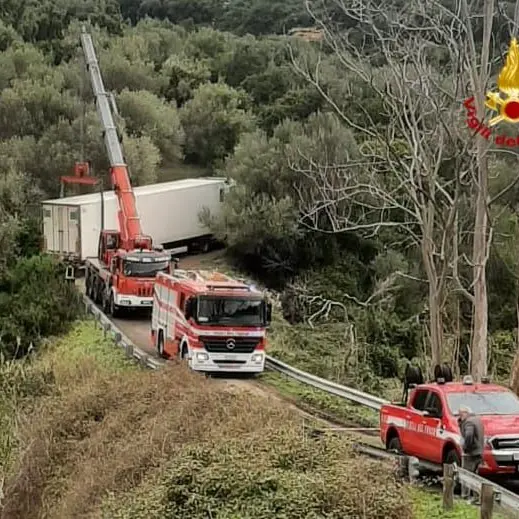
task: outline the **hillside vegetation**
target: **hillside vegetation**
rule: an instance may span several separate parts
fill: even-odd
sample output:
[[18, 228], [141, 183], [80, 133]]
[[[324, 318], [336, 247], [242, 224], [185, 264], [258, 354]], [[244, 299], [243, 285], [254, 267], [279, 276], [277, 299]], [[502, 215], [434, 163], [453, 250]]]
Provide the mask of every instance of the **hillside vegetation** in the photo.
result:
[[[307, 480], [279, 472], [280, 451], [264, 452], [259, 437], [272, 441], [274, 426], [286, 450], [287, 470], [302, 470], [293, 458], [297, 435], [292, 419], [276, 409], [262, 411], [260, 424], [246, 395], [231, 397], [184, 372], [154, 375], [133, 371], [107, 375], [93, 367], [72, 376], [75, 384], [57, 383], [54, 368], [25, 372], [24, 364], [7, 362], [45, 348], [48, 337], [66, 333], [82, 312], [78, 294], [63, 279], [64, 265], [38, 255], [41, 236], [39, 201], [59, 194], [59, 177], [70, 172], [76, 160], [91, 160], [94, 174], [109, 186], [107, 158], [78, 42], [83, 22], [92, 33], [107, 89], [113, 92], [119, 111], [117, 121], [134, 186], [204, 173], [225, 175], [237, 181], [219, 216], [204, 214], [204, 221], [227, 243], [228, 260], [275, 292], [278, 312], [271, 333], [274, 354], [319, 375], [381, 393], [388, 389], [410, 359], [429, 369], [439, 361], [450, 363], [456, 373], [471, 371], [477, 379], [487, 372], [506, 381], [516, 349], [518, 276], [517, 157], [468, 129], [465, 99], [474, 94], [478, 118], [488, 120], [481, 103], [485, 91], [493, 90], [513, 25], [515, 2], [499, 2], [494, 13], [466, 5], [466, 0], [432, 1], [363, 0], [352, 5], [330, 1], [243, 0], [84, 1], [47, 0], [39, 2], [3, 2], [0, 9], [0, 347], [5, 374], [3, 451], [10, 462], [6, 510], [18, 516], [90, 513], [89, 505], [106, 514], [152, 513], [151, 503], [142, 504], [152, 488], [158, 513], [199, 514], [181, 495], [170, 500], [172, 485], [194, 492], [198, 483], [212, 489], [206, 505], [211, 508], [220, 495], [213, 482], [229, 475], [219, 456], [234, 456], [246, 469], [258, 474], [245, 458], [245, 438], [257, 450], [257, 466], [268, 476], [262, 491], [273, 495], [297, 517], [319, 505], [306, 485], [322, 479], [322, 467], [329, 464], [330, 476], [320, 497], [334, 504], [330, 514], [344, 514], [360, 504], [348, 495], [349, 472], [334, 449], [349, 449], [333, 440], [317, 454], [318, 445], [304, 446], [301, 464], [316, 456]], [[395, 482], [386, 484], [396, 498], [388, 508], [371, 495], [374, 485], [361, 487], [371, 505], [361, 512], [376, 517], [407, 516], [409, 509]], [[41, 394], [19, 439], [27, 454], [18, 459], [10, 457], [17, 445], [9, 431], [18, 407], [28, 405], [34, 392]], [[316, 26], [324, 38], [312, 44], [284, 34], [296, 26]], [[194, 482], [183, 471], [200, 452], [207, 453], [207, 471]], [[217, 439], [227, 435], [226, 419], [243, 432], [223, 454]], [[175, 428], [203, 441], [196, 447], [178, 435], [167, 442]], [[238, 504], [230, 498], [224, 517], [236, 517]], [[189, 400], [203, 425], [183, 413]], [[496, 132], [514, 136], [514, 127], [501, 122]], [[108, 453], [114, 453], [122, 465], [104, 466]], [[251, 496], [259, 513], [275, 515], [274, 508], [262, 509]], [[115, 500], [101, 494], [101, 488], [114, 489]], [[240, 492], [248, 496], [247, 478], [241, 478]], [[215, 407], [209, 414], [197, 392]], [[208, 444], [204, 426], [215, 434]], [[119, 497], [135, 485], [139, 491]], [[339, 504], [329, 496], [344, 496]]]
[[204, 379], [180, 366], [172, 366], [159, 372], [145, 371], [132, 364], [88, 322], [75, 326], [69, 334], [45, 349], [21, 370], [2, 367], [3, 389], [15, 384], [19, 390], [16, 409], [0, 409], [0, 415], [15, 424], [15, 442], [9, 451], [3, 451], [1, 467], [9, 467], [2, 475], [4, 500], [1, 517], [12, 519], [91, 517], [122, 519], [206, 518], [209, 512], [220, 519], [247, 518], [354, 517], [400, 519], [411, 518], [411, 501], [388, 467], [354, 456], [348, 439], [330, 438], [315, 440], [304, 436], [301, 419], [275, 402], [227, 385], [224, 381]]
[[[517, 274], [514, 155], [482, 150], [465, 127], [463, 101], [471, 73], [466, 63], [479, 61], [463, 44], [451, 41], [444, 27], [453, 22], [461, 33], [481, 39], [482, 17], [455, 18], [456, 1], [441, 8], [437, 4], [377, 2], [365, 0], [365, 20], [354, 9], [316, 1], [307, 12], [299, 2], [180, 2], [108, 2], [66, 3], [50, 0], [40, 5], [26, 4], [20, 15], [10, 3], [5, 6], [0, 38], [0, 97], [2, 194], [2, 264], [9, 270], [19, 257], [33, 254], [38, 243], [38, 199], [59, 194], [59, 176], [70, 171], [76, 159], [91, 159], [94, 173], [108, 185], [107, 159], [78, 44], [81, 20], [89, 20], [107, 89], [115, 93], [124, 148], [135, 185], [207, 172], [226, 175], [239, 182], [218, 220], [205, 215], [218, 236], [225, 238], [232, 261], [281, 293], [282, 313], [288, 324], [277, 332], [276, 353], [304, 365], [307, 357], [320, 374], [376, 390], [379, 379], [398, 376], [405, 359], [415, 359], [426, 367], [441, 360], [462, 371], [487, 369], [504, 378], [515, 350]], [[12, 352], [17, 341], [25, 351], [46, 333], [31, 322], [21, 323], [16, 332], [0, 330], [5, 351]], [[507, 46], [506, 17], [513, 6], [505, 3], [496, 15], [490, 54], [498, 56]], [[320, 25], [327, 37], [319, 44], [283, 36], [285, 27]], [[428, 18], [433, 29], [414, 37], [384, 15], [395, 11], [411, 27]], [[413, 58], [412, 73], [422, 78], [420, 85], [403, 69], [400, 54]], [[466, 56], [460, 70], [454, 70], [454, 55]], [[396, 47], [386, 46], [389, 36], [399, 43]], [[440, 40], [446, 50], [432, 52]], [[401, 117], [423, 111], [421, 118]], [[483, 185], [476, 175], [489, 179]]]

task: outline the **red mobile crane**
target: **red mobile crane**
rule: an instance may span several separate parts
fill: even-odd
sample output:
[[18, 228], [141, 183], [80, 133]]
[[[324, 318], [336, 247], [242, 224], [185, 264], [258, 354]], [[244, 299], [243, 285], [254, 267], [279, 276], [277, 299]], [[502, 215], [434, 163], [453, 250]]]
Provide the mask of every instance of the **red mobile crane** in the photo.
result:
[[119, 136], [112, 115], [109, 95], [105, 89], [91, 36], [82, 26], [81, 43], [95, 98], [97, 110], [102, 124], [104, 140], [110, 163], [110, 170], [112, 185], [118, 200], [119, 209], [118, 214], [119, 230], [101, 230], [99, 241], [98, 258], [86, 258], [86, 294], [97, 303], [101, 304], [106, 312], [116, 317], [122, 309], [139, 308], [147, 308], [151, 310], [153, 303], [153, 290], [155, 277], [158, 272], [170, 273], [171, 257], [160, 248], [153, 248], [152, 238], [142, 233], [135, 197], [132, 188], [128, 168], [125, 162]]

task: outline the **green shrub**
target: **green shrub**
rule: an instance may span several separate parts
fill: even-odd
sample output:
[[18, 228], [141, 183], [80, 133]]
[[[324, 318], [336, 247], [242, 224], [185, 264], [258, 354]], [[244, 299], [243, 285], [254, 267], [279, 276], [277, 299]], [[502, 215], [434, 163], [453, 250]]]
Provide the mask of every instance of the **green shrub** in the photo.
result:
[[412, 517], [404, 490], [387, 468], [379, 463], [356, 457], [345, 440], [331, 437], [318, 440], [304, 439], [299, 431], [286, 427], [271, 431], [265, 436], [254, 435], [217, 440], [197, 445], [189, 445], [178, 453], [160, 476], [142, 486], [139, 491], [127, 494], [122, 498], [113, 496], [105, 502], [103, 517], [113, 519], [165, 519], [171, 517], [178, 519], [200, 519], [210, 517], [217, 519], [269, 519], [276, 517], [287, 519], [313, 518], [342, 519], [349, 517], [362, 517], [366, 519], [404, 519]]
[[39, 256], [19, 260], [12, 268], [8, 269], [0, 280], [0, 351], [8, 358], [21, 357], [32, 348], [38, 346], [43, 337], [59, 334], [66, 330], [68, 325], [78, 317], [81, 311], [81, 297], [74, 285], [65, 280], [65, 265], [51, 258]]

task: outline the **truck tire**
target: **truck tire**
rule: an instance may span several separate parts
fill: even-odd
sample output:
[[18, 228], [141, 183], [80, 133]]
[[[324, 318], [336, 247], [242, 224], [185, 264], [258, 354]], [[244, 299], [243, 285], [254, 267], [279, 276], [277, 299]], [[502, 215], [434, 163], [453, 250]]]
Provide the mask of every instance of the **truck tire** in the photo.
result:
[[444, 363], [440, 365], [439, 364], [435, 366], [434, 371], [434, 378], [436, 382], [439, 378], [443, 378], [446, 383], [454, 381], [453, 380], [453, 375], [452, 370], [448, 364]]
[[[448, 464], [456, 464], [456, 466], [461, 467], [461, 461], [459, 456], [457, 452], [454, 448], [450, 448], [445, 454], [444, 458], [443, 463]], [[461, 484], [456, 480], [454, 487], [454, 492], [458, 494], [461, 490]]]
[[162, 330], [159, 330], [158, 334], [157, 343], [157, 352], [160, 358], [165, 358], [164, 345], [164, 335]]
[[92, 280], [88, 273], [86, 274], [85, 285], [85, 292], [88, 298], [90, 298], [92, 301], [93, 299]]
[[402, 453], [402, 448], [400, 440], [398, 436], [394, 436], [389, 442], [388, 445], [387, 450], [393, 452]]
[[92, 275], [92, 283], [93, 299], [95, 303], [101, 306], [102, 306], [103, 301], [102, 296], [102, 287], [96, 275]]
[[407, 388], [411, 384], [415, 384], [419, 385], [424, 383], [424, 379], [423, 374], [419, 366], [413, 366], [408, 362], [404, 375], [404, 383]]
[[200, 243], [200, 249], [201, 253], [207, 253], [211, 251], [211, 244], [209, 240], [207, 238], [206, 240], [202, 240]]
[[119, 306], [115, 304], [115, 302], [113, 292], [110, 292], [109, 300], [108, 305], [109, 305], [108, 312], [111, 316], [116, 318], [117, 317], [121, 314], [121, 310]]
[[444, 463], [449, 464], [456, 464], [457, 466], [461, 466], [461, 461], [459, 456], [456, 450], [452, 448], [446, 452], [444, 459]]
[[180, 349], [180, 360], [185, 361], [187, 361], [188, 357], [188, 348], [186, 343], [182, 343]]

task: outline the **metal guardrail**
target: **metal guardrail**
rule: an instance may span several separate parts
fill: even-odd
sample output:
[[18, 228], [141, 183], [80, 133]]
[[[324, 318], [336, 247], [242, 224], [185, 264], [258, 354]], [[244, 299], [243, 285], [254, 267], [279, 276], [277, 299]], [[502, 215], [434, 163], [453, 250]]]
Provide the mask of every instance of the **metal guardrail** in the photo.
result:
[[[455, 467], [455, 479], [461, 484], [480, 495], [481, 491], [483, 485], [489, 485], [493, 488], [495, 504], [501, 508], [506, 514], [513, 514], [512, 517], [519, 518], [519, 496], [509, 490], [478, 475], [468, 471], [460, 467]], [[402, 456], [396, 453], [387, 451], [384, 449], [361, 443], [355, 443], [353, 446], [354, 451], [377, 459], [386, 460], [397, 460], [403, 458], [407, 458], [403, 464], [409, 467], [408, 472], [415, 466], [420, 469], [442, 471], [442, 467], [412, 457]]]
[[110, 335], [115, 344], [125, 350], [127, 356], [135, 360], [144, 366], [155, 370], [164, 365], [164, 361], [155, 358], [133, 344], [131, 340], [94, 304], [86, 295], [83, 295], [83, 301], [87, 312], [93, 315], [96, 323], [99, 323], [104, 332], [105, 336]]
[[[355, 402], [361, 405], [378, 411], [381, 406], [390, 403], [388, 401], [352, 388], [346, 387], [305, 372], [267, 355], [266, 364], [267, 368], [281, 373], [293, 379], [339, 397]], [[83, 294], [83, 300], [87, 312], [93, 315], [95, 322], [100, 324], [106, 336], [110, 335], [115, 344], [125, 350], [127, 356], [135, 360], [145, 367], [155, 370], [163, 366], [165, 361], [154, 357], [136, 346], [132, 342], [87, 296]], [[493, 489], [496, 503], [504, 510], [512, 513], [519, 518], [519, 496], [508, 490], [479, 476], [460, 468], [456, 468], [456, 477], [460, 483], [479, 493], [483, 484], [491, 484]], [[363, 444], [355, 444], [354, 448], [357, 452], [380, 459], [397, 459], [398, 455], [376, 447]], [[441, 470], [441, 467], [419, 460], [419, 466], [428, 470]]]
[[494, 491], [494, 497], [495, 503], [501, 507], [504, 511], [514, 513], [513, 517], [519, 517], [519, 496], [511, 491], [497, 484], [489, 482], [490, 481], [478, 475], [461, 468], [457, 466], [456, 471], [456, 476], [460, 483], [466, 486], [479, 494], [483, 484], [491, 485]]
[[361, 391], [341, 385], [305, 372], [267, 355], [266, 364], [268, 368], [286, 375], [291, 378], [334, 395], [357, 403], [361, 405], [379, 411], [382, 406], [390, 403], [389, 401]]

